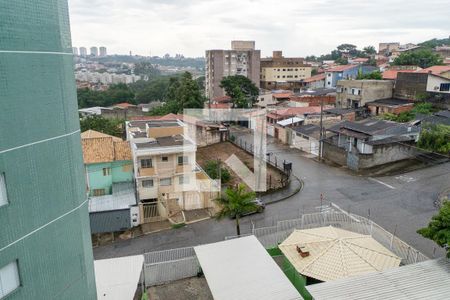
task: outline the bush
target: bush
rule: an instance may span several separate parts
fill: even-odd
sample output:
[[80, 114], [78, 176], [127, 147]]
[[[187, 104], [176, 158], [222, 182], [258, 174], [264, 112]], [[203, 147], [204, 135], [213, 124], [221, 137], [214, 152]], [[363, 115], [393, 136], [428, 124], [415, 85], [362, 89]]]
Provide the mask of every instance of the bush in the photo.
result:
[[[209, 160], [208, 162], [207, 160], [205, 167], [205, 171], [208, 175], [210, 177], [213, 179], [218, 179], [219, 175], [218, 176], [219, 165], [218, 161], [213, 160]], [[222, 167], [220, 168], [221, 172], [221, 182], [224, 183], [228, 182], [231, 178], [231, 174], [229, 173], [228, 169]]]
[[430, 151], [442, 153], [448, 155], [450, 152], [450, 126], [439, 124], [437, 125], [428, 125], [424, 127], [420, 135], [418, 143], [418, 147]]

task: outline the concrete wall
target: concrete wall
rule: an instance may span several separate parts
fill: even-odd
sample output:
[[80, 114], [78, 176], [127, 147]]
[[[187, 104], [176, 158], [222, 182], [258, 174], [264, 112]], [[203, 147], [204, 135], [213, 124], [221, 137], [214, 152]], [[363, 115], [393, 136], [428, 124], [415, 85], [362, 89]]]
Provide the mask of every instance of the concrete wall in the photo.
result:
[[[133, 170], [131, 161], [117, 161], [113, 162], [101, 163], [94, 164], [90, 164], [86, 166], [87, 177], [89, 181], [88, 183], [90, 196], [94, 196], [93, 189], [105, 189], [105, 194], [111, 194], [112, 184], [119, 182], [129, 182], [133, 180]], [[110, 168], [111, 170], [109, 175], [104, 175], [103, 170], [105, 168]]]
[[397, 76], [394, 93], [394, 97], [402, 99], [417, 99], [417, 96], [426, 92], [427, 85], [427, 81], [428, 73], [419, 73], [399, 72]]
[[[348, 105], [348, 100], [353, 101], [357, 101], [359, 108], [363, 106], [368, 102], [380, 99], [385, 99], [392, 98], [393, 92], [393, 81], [381, 80], [339, 80], [337, 86], [336, 107], [341, 108], [350, 108], [352, 104]], [[361, 91], [360, 95], [352, 95], [352, 89], [357, 89]]]
[[427, 92], [436, 92], [450, 94], [450, 91], [440, 91], [440, 87], [442, 83], [450, 83], [450, 79], [447, 79], [436, 76], [430, 75], [428, 77], [426, 89]]
[[323, 154], [322, 154], [324, 158], [334, 163], [344, 166], [347, 164], [347, 154], [346, 150], [338, 147], [329, 143], [330, 142], [324, 142], [323, 145], [323, 151], [322, 149]]
[[383, 145], [373, 147], [373, 154], [369, 155], [359, 154], [359, 169], [364, 169], [389, 163], [406, 159], [411, 158], [416, 154], [416, 150], [414, 148], [396, 143], [391, 144]]

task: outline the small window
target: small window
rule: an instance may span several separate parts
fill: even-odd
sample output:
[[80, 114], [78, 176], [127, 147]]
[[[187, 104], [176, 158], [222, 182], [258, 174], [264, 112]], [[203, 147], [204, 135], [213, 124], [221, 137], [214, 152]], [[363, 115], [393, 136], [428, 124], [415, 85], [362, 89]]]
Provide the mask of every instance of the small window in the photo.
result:
[[152, 188], [154, 185], [154, 183], [153, 179], [149, 179], [147, 180], [143, 180], [142, 183], [142, 187], [145, 188]]
[[188, 160], [188, 156], [179, 156], [178, 159], [178, 165], [185, 165], [189, 163]]
[[450, 91], [450, 83], [441, 83], [440, 85], [440, 89], [438, 89], [442, 92], [446, 91]]
[[160, 186], [169, 186], [173, 183], [172, 182], [171, 178], [161, 178], [160, 181]]
[[8, 204], [7, 192], [6, 187], [5, 175], [4, 173], [0, 173], [0, 207]]
[[93, 192], [93, 196], [101, 196], [105, 195], [105, 189], [94, 189]]
[[111, 168], [103, 168], [103, 176], [107, 176], [111, 175]]
[[20, 287], [20, 281], [17, 261], [13, 261], [7, 265], [0, 268], [0, 298], [2, 299], [11, 293], [15, 290]]
[[166, 156], [162, 156], [161, 159], [162, 162], [168, 162], [168, 157]]
[[141, 168], [152, 168], [152, 159], [142, 159], [141, 162]]
[[185, 184], [189, 184], [189, 176], [179, 176], [179, 183], [180, 185]]

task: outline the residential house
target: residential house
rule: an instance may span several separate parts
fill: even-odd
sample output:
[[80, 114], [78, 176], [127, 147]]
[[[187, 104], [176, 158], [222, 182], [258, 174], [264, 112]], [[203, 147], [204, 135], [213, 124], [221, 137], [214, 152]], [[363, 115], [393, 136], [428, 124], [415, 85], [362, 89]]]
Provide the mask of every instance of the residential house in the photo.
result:
[[310, 124], [306, 125], [297, 126], [292, 128], [292, 142], [291, 146], [298, 149], [310, 154], [314, 156], [319, 156], [320, 127], [318, 125]]
[[352, 58], [348, 60], [349, 64], [358, 64], [356, 65], [364, 64], [368, 63], [369, 59], [370, 58]]
[[407, 112], [412, 110], [414, 106], [414, 102], [409, 100], [392, 98], [387, 99], [380, 99], [366, 103], [367, 108], [372, 116], [378, 116], [387, 113], [395, 114], [399, 114], [403, 112]]
[[430, 72], [426, 73], [419, 71], [421, 72], [407, 73], [398, 73], [394, 91], [394, 97], [396, 98], [417, 100], [427, 93], [444, 94], [450, 94], [450, 79], [443, 77], [439, 75], [435, 75]]
[[211, 180], [205, 172], [197, 165], [195, 157], [197, 145], [186, 133], [187, 127], [181, 120], [169, 120], [133, 121], [126, 122], [127, 137], [131, 143], [137, 194], [139, 202], [141, 222], [144, 223], [169, 219], [173, 224], [185, 223], [185, 211], [199, 209], [210, 209], [214, 207], [213, 199], [217, 197], [220, 192], [220, 182]]
[[303, 80], [303, 86], [307, 87], [309, 89], [316, 89], [325, 88], [325, 79], [326, 75], [325, 73], [321, 73], [310, 77]]
[[260, 63], [261, 69], [261, 79], [260, 87], [269, 90], [278, 89], [284, 89], [293, 90], [300, 89], [302, 85], [302, 80], [311, 77], [312, 66], [305, 63], [303, 58], [287, 58], [282, 55], [282, 51], [273, 51], [273, 56], [270, 58], [262, 58]]
[[450, 79], [450, 66], [446, 66], [446, 65], [441, 66], [437, 65], [438, 66], [433, 66], [423, 69], [417, 72], [426, 73], [430, 73], [434, 75], [444, 77], [448, 79]]
[[337, 82], [336, 93], [336, 108], [356, 108], [363, 107], [366, 103], [374, 100], [392, 98], [393, 86], [393, 82], [384, 80], [341, 80]]
[[137, 215], [135, 191], [133, 185], [133, 166], [130, 147], [128, 142], [116, 137], [105, 134], [93, 130], [89, 130], [81, 133], [83, 156], [89, 201], [89, 208], [91, 229], [91, 233], [95, 233], [119, 231], [128, 229], [139, 224]]
[[362, 121], [356, 122], [345, 121], [330, 127], [327, 130], [327, 137], [324, 141], [323, 146], [323, 157], [335, 163], [346, 166], [351, 169], [357, 171], [414, 157], [416, 154], [415, 148], [410, 146], [411, 143], [417, 142], [420, 133], [419, 127], [411, 125], [394, 122], [375, 119], [366, 119]]
[[356, 79], [359, 74], [367, 74], [378, 70], [377, 67], [362, 65], [341, 65], [332, 68], [325, 71], [325, 88], [332, 88], [336, 87], [338, 81], [341, 80]]

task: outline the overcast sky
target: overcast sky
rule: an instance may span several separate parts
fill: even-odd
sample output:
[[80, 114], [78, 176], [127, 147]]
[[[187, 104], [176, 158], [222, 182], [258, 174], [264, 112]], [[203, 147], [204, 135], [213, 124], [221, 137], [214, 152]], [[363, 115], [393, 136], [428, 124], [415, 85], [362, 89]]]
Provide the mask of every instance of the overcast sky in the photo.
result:
[[283, 50], [285, 56], [304, 56], [312, 54], [317, 55], [327, 53], [342, 43], [351, 43], [361, 47], [372, 45], [378, 47], [378, 43], [396, 41], [402, 43], [423, 41], [428, 39], [449, 37], [450, 31], [449, 0], [350, 0], [341, 1], [331, 0], [147, 0], [69, 0], [71, 22], [72, 42], [74, 46], [107, 46], [109, 54], [128, 54], [130, 50], [135, 54], [148, 55], [159, 55], [181, 53], [187, 56], [204, 56], [205, 49], [229, 49], [231, 39], [255, 40], [257, 49], [262, 49], [262, 57], [271, 55], [272, 50]]

